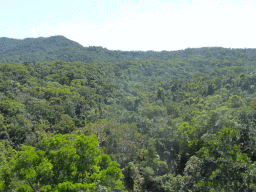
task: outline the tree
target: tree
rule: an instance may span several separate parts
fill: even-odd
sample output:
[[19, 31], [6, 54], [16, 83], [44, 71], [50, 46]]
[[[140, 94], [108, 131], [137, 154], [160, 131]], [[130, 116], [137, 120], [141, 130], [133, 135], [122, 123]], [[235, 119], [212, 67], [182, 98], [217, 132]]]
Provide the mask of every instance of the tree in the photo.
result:
[[239, 135], [237, 131], [233, 128], [228, 128], [224, 127], [218, 134], [206, 135], [203, 137], [206, 143], [204, 147], [203, 147], [197, 152], [197, 156], [202, 160], [201, 170], [201, 174], [205, 178], [198, 182], [196, 186], [207, 191], [246, 191], [255, 191], [256, 187], [255, 183], [256, 177], [256, 169], [254, 164], [250, 160], [246, 153], [242, 153], [239, 144]]
[[119, 123], [115, 121], [105, 121], [103, 120], [91, 125], [87, 126], [85, 130], [86, 134], [90, 134], [92, 133], [97, 135], [99, 141], [101, 141], [100, 145], [105, 153], [110, 155], [110, 157], [118, 162], [122, 167], [124, 163], [127, 163], [133, 161], [138, 155], [138, 151], [142, 148], [144, 140], [143, 136], [137, 131], [137, 128], [135, 124]]
[[[49, 139], [42, 139], [41, 150], [37, 150], [31, 146], [22, 146], [21, 151], [17, 151], [9, 161], [11, 163], [5, 162], [4, 166], [0, 166], [0, 180], [2, 181], [0, 184], [0, 190], [6, 191], [10, 191], [10, 186], [13, 190], [20, 191], [62, 191], [93, 190], [100, 186], [104, 186], [109, 190], [120, 190], [124, 188], [121, 179], [124, 177], [120, 168], [117, 162], [111, 160], [109, 156], [105, 154], [101, 156], [101, 152], [98, 148], [98, 142], [95, 134], [88, 137], [84, 135], [64, 135], [59, 134]], [[4, 170], [9, 166], [9, 172]]]

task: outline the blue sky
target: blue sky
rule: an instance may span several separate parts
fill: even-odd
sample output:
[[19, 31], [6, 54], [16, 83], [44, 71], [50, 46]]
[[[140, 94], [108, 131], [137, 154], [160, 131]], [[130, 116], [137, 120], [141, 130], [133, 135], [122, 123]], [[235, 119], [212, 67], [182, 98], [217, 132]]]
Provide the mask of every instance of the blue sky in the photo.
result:
[[0, 37], [7, 37], [19, 39], [23, 39], [29, 37], [47, 37], [57, 35], [62, 35], [85, 46], [101, 46], [113, 50], [153, 50], [158, 51], [165, 50], [169, 51], [197, 47], [212, 47], [214, 46], [232, 48], [255, 48], [256, 42], [255, 34], [256, 34], [255, 20], [256, 16], [256, 0], [8, 0], [4, 1], [2, 0], [0, 8]]

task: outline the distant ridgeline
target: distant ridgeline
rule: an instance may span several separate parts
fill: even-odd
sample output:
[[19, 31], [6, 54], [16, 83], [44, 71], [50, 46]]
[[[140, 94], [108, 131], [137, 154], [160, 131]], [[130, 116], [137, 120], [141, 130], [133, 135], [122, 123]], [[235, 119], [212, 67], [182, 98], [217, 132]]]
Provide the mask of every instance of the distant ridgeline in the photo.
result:
[[198, 48], [189, 48], [184, 50], [174, 51], [163, 51], [159, 52], [151, 51], [131, 51], [109, 50], [105, 48], [92, 46], [93, 47], [85, 47], [63, 36], [53, 36], [46, 38], [42, 37], [36, 38], [27, 38], [22, 40], [9, 38], [4, 37], [0, 38], [0, 63], [19, 63], [35, 61], [38, 62], [47, 61], [62, 60], [68, 62], [80, 61], [85, 63], [100, 62], [104, 63], [109, 62], [137, 61], [150, 60], [168, 60], [174, 58], [180, 58], [194, 56], [204, 58], [226, 59], [230, 60], [230, 56], [232, 55], [244, 60], [255, 60], [255, 55], [256, 49], [231, 49], [218, 47], [208, 48], [210, 47]]

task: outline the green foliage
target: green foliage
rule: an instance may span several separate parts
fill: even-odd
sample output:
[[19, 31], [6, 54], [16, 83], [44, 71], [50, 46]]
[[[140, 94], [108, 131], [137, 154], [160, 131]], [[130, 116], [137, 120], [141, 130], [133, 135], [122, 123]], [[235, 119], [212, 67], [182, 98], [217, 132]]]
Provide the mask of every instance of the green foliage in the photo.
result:
[[186, 154], [191, 156], [195, 154], [201, 147], [203, 143], [202, 139], [200, 137], [200, 129], [199, 131], [198, 127], [189, 125], [187, 122], [185, 122], [178, 128], [177, 133], [179, 136], [180, 143], [179, 144], [180, 153], [182, 154]]
[[15, 101], [9, 100], [4, 100], [6, 101], [1, 101], [0, 104], [0, 109], [1, 113], [8, 117], [11, 117], [17, 114], [18, 113], [22, 113], [24, 110], [24, 105], [23, 105], [20, 103]]
[[[0, 45], [3, 41], [6, 47], [0, 47], [0, 62], [5, 63], [0, 65], [0, 128], [1, 150], [0, 173], [1, 177], [0, 186], [2, 191], [76, 191], [80, 190], [103, 191], [120, 191], [122, 187], [121, 177], [127, 190], [134, 191], [230, 191], [254, 191], [254, 165], [256, 160], [255, 143], [255, 94], [256, 88], [255, 49], [230, 49], [215, 47], [156, 52], [152, 51], [136, 52], [111, 51], [101, 47], [84, 47], [61, 36], [48, 38], [28, 39], [20, 41], [0, 38]], [[118, 167], [117, 162], [123, 170], [124, 177]], [[235, 127], [230, 130], [222, 127]]]
[[233, 108], [237, 108], [243, 106], [244, 106], [244, 102], [242, 98], [236, 95], [232, 95], [229, 99], [228, 102], [230, 103], [230, 107]]
[[155, 106], [151, 104], [147, 103], [143, 108], [142, 112], [141, 110], [141, 115], [144, 116], [145, 116], [150, 119], [156, 118], [160, 116], [166, 116], [166, 109], [164, 107], [156, 106]]
[[249, 107], [254, 110], [256, 109], [256, 99], [254, 98], [250, 103]]
[[127, 188], [131, 190], [135, 189], [134, 188], [134, 180], [136, 172], [136, 168], [133, 162], [129, 162], [127, 166], [125, 168], [123, 172], [125, 177], [125, 181], [127, 185]]
[[[8, 162], [2, 163], [1, 170], [1, 180], [5, 181], [1, 184], [3, 189], [7, 189], [12, 186], [18, 191], [32, 191], [36, 190], [43, 191], [55, 190], [62, 191], [91, 190], [95, 189], [96, 185], [95, 183], [99, 180], [101, 181], [101, 185], [106, 187], [108, 190], [121, 189], [124, 187], [121, 180], [123, 176], [121, 169], [117, 168], [120, 166], [115, 161], [111, 161], [108, 155], [100, 155], [101, 153], [97, 147], [98, 143], [96, 136], [94, 135], [87, 137], [83, 135], [78, 136], [76, 135], [64, 135], [59, 134], [49, 139], [43, 139], [42, 141], [41, 150], [37, 150], [31, 146], [25, 146], [21, 147], [21, 151], [17, 151], [17, 154], [12, 156], [11, 160]], [[9, 166], [9, 172], [3, 167], [6, 167]], [[11, 178], [14, 173], [15, 178]]]
[[[202, 172], [206, 172], [205, 173], [206, 178], [198, 182], [197, 187], [202, 187], [206, 190], [214, 189], [216, 191], [224, 190], [241, 191], [245, 189], [255, 190], [255, 184], [253, 184], [255, 177], [255, 167], [245, 153], [241, 153], [240, 147], [237, 143], [239, 138], [238, 132], [233, 128], [228, 128], [224, 127], [217, 135], [204, 136], [206, 142], [205, 146], [198, 151], [197, 155], [203, 160], [205, 167], [201, 165]], [[212, 169], [210, 173], [208, 170]]]
[[167, 110], [167, 114], [173, 116], [171, 117], [175, 118], [179, 117], [179, 111], [176, 105], [172, 103], [168, 104], [167, 104], [166, 108]]
[[88, 135], [92, 134], [92, 133], [97, 135], [100, 142], [100, 146], [102, 146], [102, 149], [105, 153], [110, 155], [110, 157], [116, 161], [121, 164], [130, 162], [137, 158], [139, 149], [142, 148], [143, 144], [144, 137], [137, 131], [137, 128], [135, 124], [124, 124], [118, 123], [114, 121], [101, 121], [96, 124], [91, 125], [87, 127], [86, 131]]
[[58, 123], [60, 124], [56, 126], [55, 129], [56, 131], [62, 134], [70, 133], [71, 132], [75, 130], [76, 129], [75, 124], [75, 122], [71, 120], [62, 120]]

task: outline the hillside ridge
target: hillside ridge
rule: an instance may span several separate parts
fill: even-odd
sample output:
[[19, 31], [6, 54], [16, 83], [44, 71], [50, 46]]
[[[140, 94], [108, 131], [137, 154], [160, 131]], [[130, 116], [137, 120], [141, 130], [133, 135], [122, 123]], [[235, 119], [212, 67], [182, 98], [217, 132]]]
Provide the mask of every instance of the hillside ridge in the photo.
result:
[[0, 63], [21, 63], [33, 61], [40, 62], [47, 61], [62, 60], [66, 62], [74, 62], [78, 61], [88, 63], [98, 62], [105, 63], [110, 62], [112, 63], [128, 61], [143, 61], [148, 60], [155, 61], [164, 60], [166, 61], [175, 58], [186, 58], [192, 56], [202, 57], [206, 59], [211, 58], [218, 58], [224, 59], [237, 54], [241, 55], [241, 59], [247, 60], [255, 59], [250, 56], [255, 54], [256, 49], [236, 49], [216, 47], [188, 48], [184, 50], [168, 51], [130, 51], [112, 50], [99, 46], [94, 46], [84, 47], [80, 44], [65, 37], [57, 34], [56, 36], [46, 37], [15, 39], [4, 37], [0, 37]]

